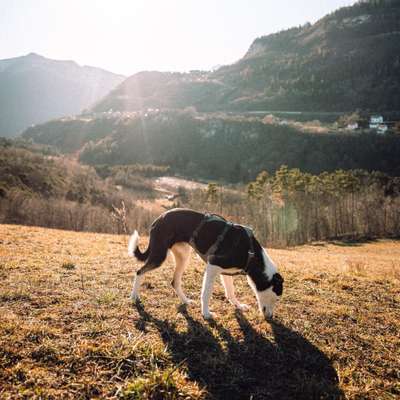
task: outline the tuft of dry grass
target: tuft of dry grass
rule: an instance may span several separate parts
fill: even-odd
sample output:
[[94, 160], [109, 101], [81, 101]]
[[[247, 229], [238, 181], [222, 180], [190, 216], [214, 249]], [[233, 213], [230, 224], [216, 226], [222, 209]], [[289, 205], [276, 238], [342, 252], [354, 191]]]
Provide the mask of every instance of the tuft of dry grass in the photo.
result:
[[62, 264], [62, 268], [66, 269], [67, 270], [73, 270], [77, 267], [76, 266], [73, 262], [65, 262]]
[[[225, 300], [221, 285], [216, 285], [210, 307], [217, 315], [212, 323], [202, 320], [198, 303], [190, 307], [182, 307], [170, 286], [173, 267], [172, 257], [157, 271], [146, 276], [140, 303], [133, 305], [129, 299], [132, 277], [139, 264], [126, 255], [127, 237], [102, 234], [82, 233], [0, 224], [0, 399], [11, 399], [236, 399], [394, 399], [400, 395], [399, 374], [400, 315], [399, 302], [400, 241], [379, 241], [366, 244], [322, 243], [289, 249], [269, 250], [285, 277], [285, 290], [274, 321], [269, 323], [259, 316], [253, 295], [242, 276], [235, 278], [238, 297], [253, 307], [247, 314], [239, 313]], [[204, 265], [194, 255], [184, 279], [184, 287], [189, 296], [198, 302]], [[141, 247], [147, 245], [147, 238], [142, 238]]]

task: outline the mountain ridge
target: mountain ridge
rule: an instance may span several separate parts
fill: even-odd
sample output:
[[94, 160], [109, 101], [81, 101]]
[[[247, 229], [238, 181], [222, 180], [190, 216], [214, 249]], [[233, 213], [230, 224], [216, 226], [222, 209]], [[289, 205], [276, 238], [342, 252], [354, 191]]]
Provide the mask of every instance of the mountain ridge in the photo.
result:
[[0, 136], [10, 137], [14, 136], [29, 126], [63, 116], [78, 114], [107, 94], [117, 85], [123, 81], [124, 77], [99, 68], [88, 66], [82, 66], [71, 60], [53, 60], [35, 53], [30, 53], [26, 55], [0, 60], [0, 101], [1, 105], [0, 112]]
[[[160, 73], [156, 77], [153, 72], [144, 72], [130, 76], [121, 85], [93, 107], [93, 111], [106, 111], [110, 109], [122, 111], [133, 111], [148, 108], [180, 108], [191, 105], [201, 112], [220, 110], [229, 111], [286, 110], [295, 111], [352, 111], [356, 109], [383, 111], [400, 109], [400, 98], [397, 94], [400, 90], [400, 2], [391, 0], [377, 0], [357, 3], [352, 6], [339, 9], [325, 16], [315, 23], [292, 28], [255, 39], [244, 56], [234, 64], [223, 66], [214, 71], [193, 71], [189, 73]], [[149, 96], [141, 94], [150, 86], [154, 92]]]

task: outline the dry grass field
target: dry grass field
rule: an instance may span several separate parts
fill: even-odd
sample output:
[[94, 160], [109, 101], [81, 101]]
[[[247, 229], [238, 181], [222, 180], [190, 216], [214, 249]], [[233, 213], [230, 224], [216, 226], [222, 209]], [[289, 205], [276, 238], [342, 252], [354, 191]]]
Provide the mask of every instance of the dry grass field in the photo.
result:
[[[133, 306], [128, 298], [133, 275], [139, 264], [126, 255], [127, 237], [7, 225], [0, 225], [0, 399], [87, 399], [91, 398], [126, 399], [367, 399], [394, 399], [400, 396], [399, 372], [400, 300], [400, 242], [387, 240], [364, 244], [322, 243], [283, 250], [269, 250], [285, 277], [284, 295], [277, 308], [274, 322], [265, 322], [258, 313], [253, 295], [243, 277], [236, 277], [238, 298], [253, 307], [248, 313], [239, 313], [224, 299], [222, 286], [217, 283], [210, 307], [217, 315], [213, 322], [205, 322], [200, 315], [199, 304], [186, 308], [181, 306], [171, 288], [172, 258], [159, 270], [147, 276], [142, 292], [142, 303]], [[189, 296], [198, 301], [204, 265], [194, 255], [183, 282]]]

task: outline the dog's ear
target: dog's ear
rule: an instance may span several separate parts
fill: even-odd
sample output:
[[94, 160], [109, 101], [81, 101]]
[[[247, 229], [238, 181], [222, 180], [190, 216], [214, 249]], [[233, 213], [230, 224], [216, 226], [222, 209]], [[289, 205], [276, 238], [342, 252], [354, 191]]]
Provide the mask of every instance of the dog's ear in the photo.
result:
[[281, 296], [283, 292], [283, 284], [284, 280], [282, 276], [278, 273], [276, 273], [273, 275], [272, 282], [272, 290], [279, 296]]

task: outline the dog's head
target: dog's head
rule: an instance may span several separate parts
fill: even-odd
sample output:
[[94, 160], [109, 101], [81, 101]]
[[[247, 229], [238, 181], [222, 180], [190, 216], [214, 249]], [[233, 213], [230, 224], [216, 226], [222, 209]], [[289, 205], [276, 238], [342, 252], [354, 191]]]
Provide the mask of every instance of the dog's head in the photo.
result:
[[269, 257], [267, 253], [264, 250], [263, 257], [263, 266], [256, 266], [248, 276], [248, 281], [256, 296], [260, 310], [266, 318], [272, 318], [274, 310], [276, 304], [283, 292], [283, 284], [284, 280], [282, 276], [278, 273], [275, 265]]
[[257, 291], [257, 297], [259, 305], [260, 310], [266, 318], [272, 318], [274, 310], [276, 304], [283, 292], [283, 282], [284, 282], [283, 278], [279, 273], [275, 273], [272, 278], [270, 282], [270, 286], [266, 289], [261, 291]]

